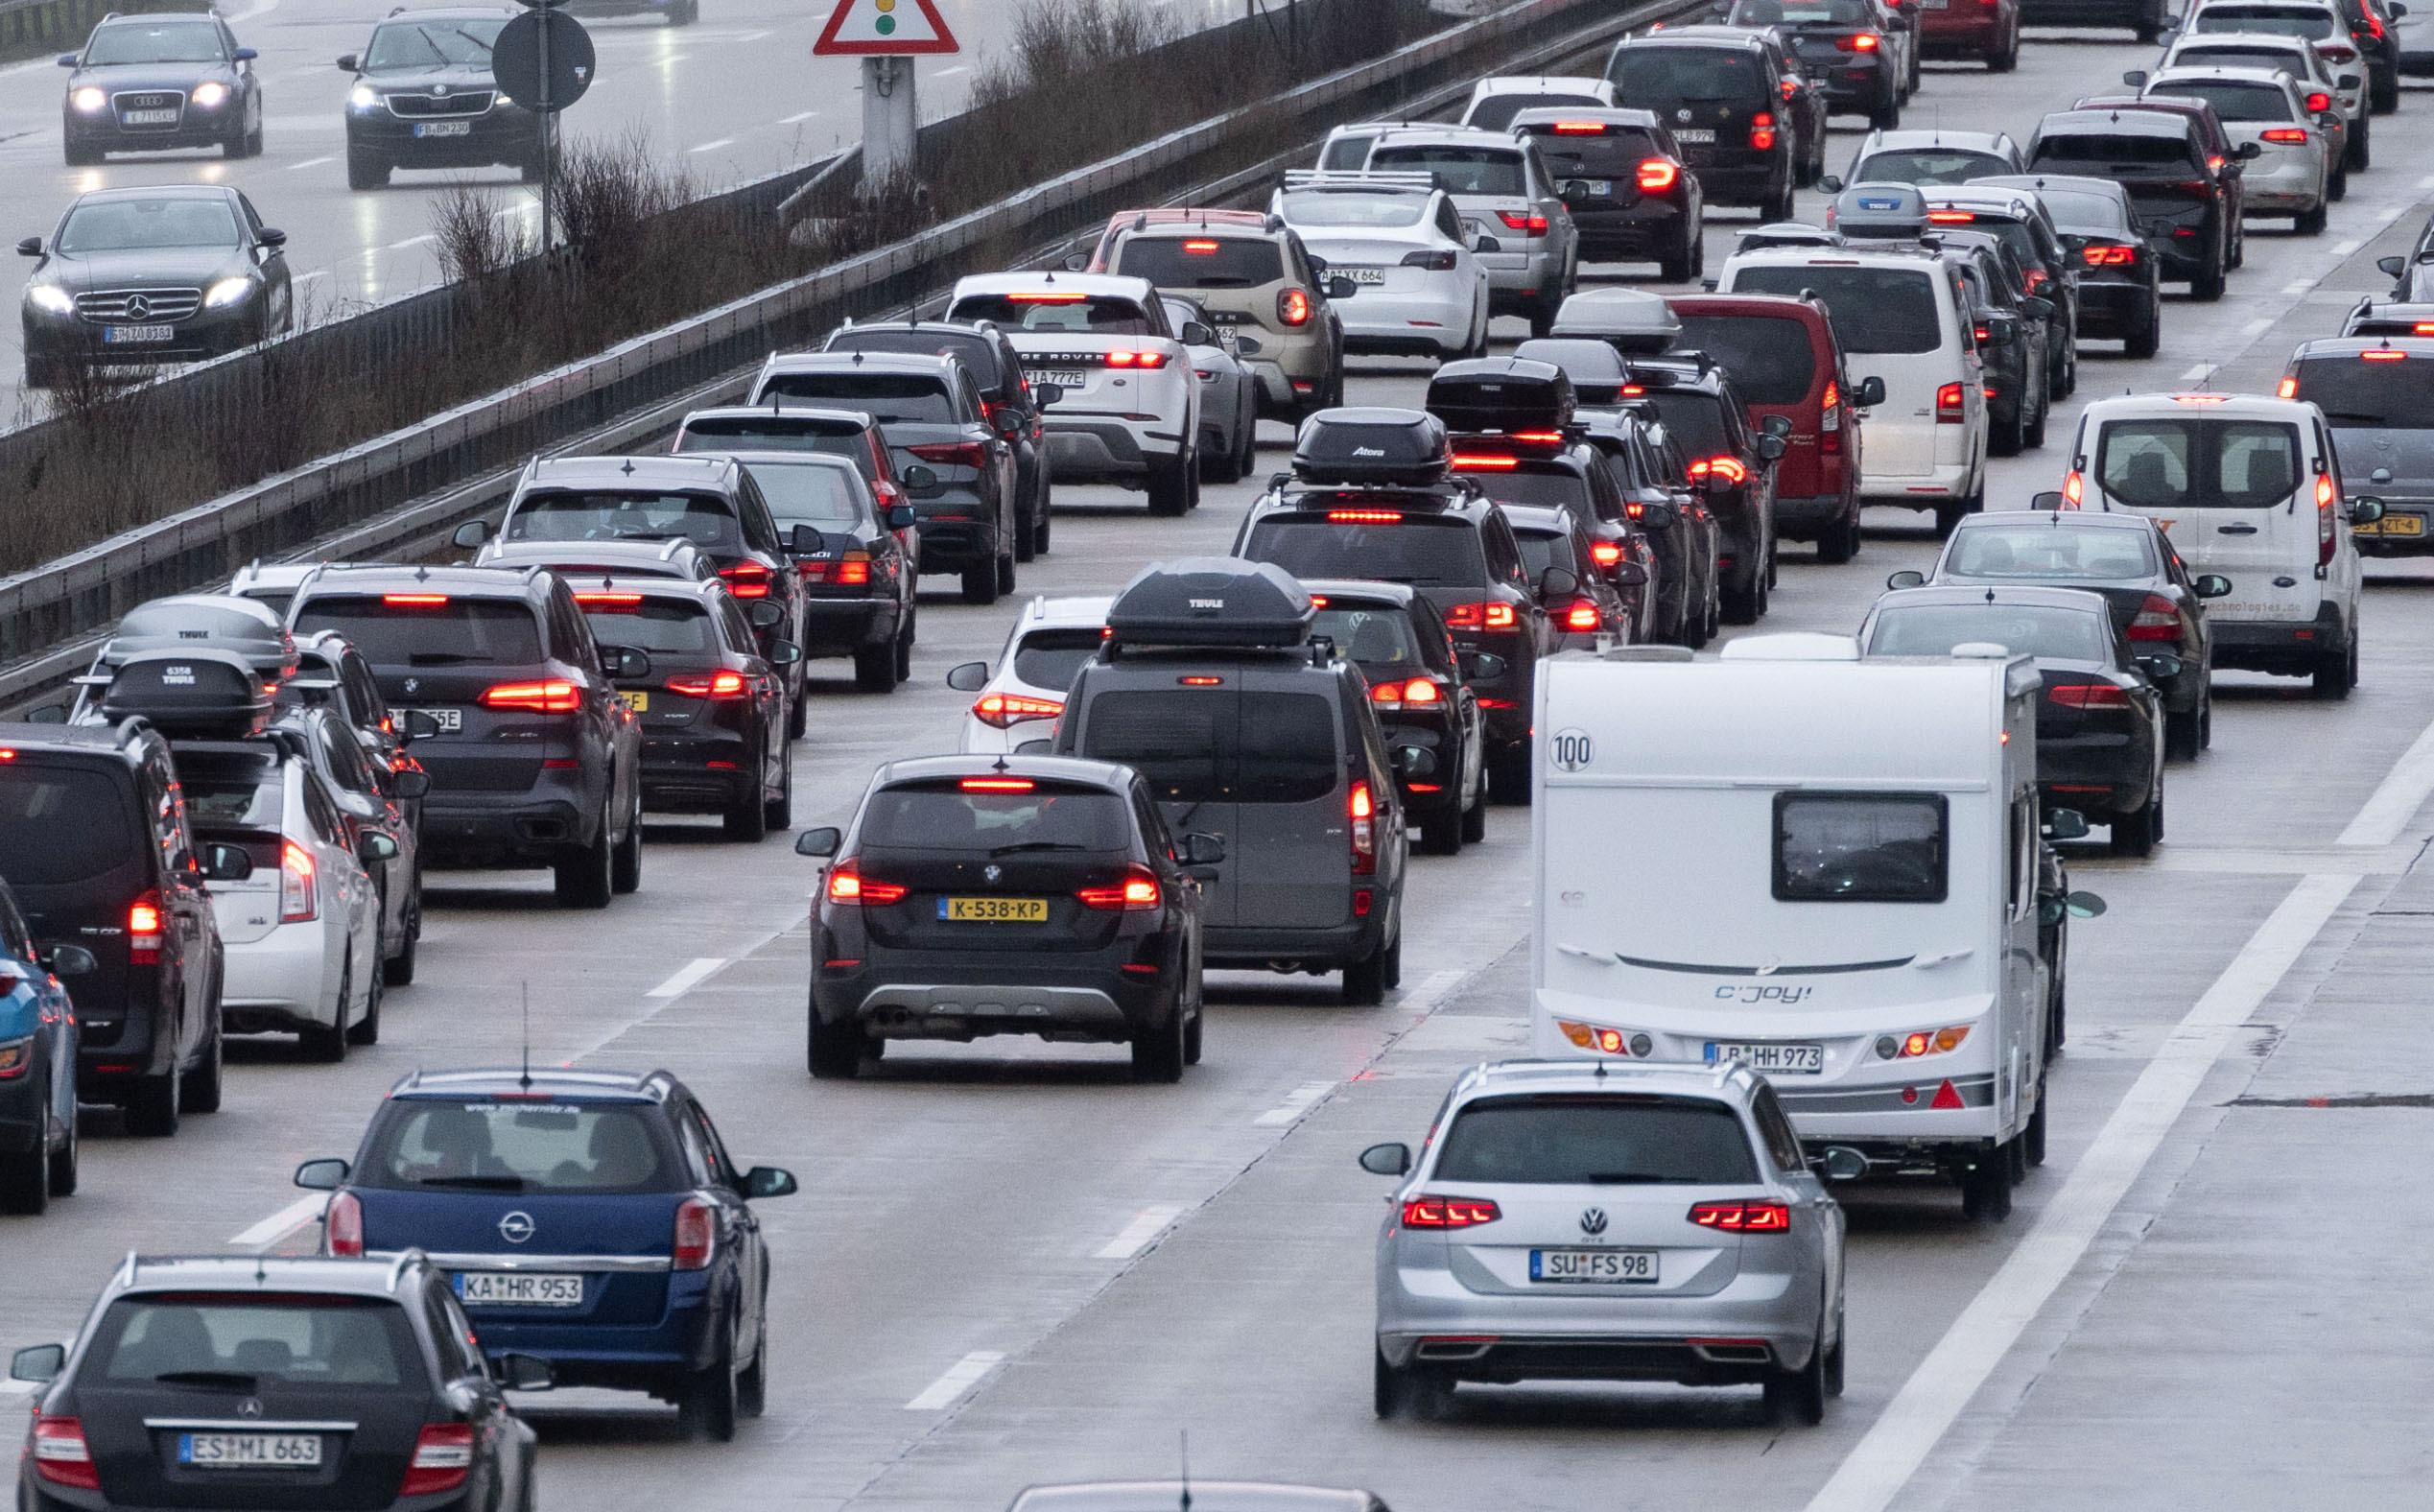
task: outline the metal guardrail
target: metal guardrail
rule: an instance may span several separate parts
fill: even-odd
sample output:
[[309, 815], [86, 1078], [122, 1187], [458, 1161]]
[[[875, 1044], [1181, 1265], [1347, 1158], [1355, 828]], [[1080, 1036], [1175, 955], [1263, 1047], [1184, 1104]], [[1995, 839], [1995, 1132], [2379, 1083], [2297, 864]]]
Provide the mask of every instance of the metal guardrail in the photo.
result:
[[[522, 459], [535, 450], [618, 449], [670, 429], [685, 409], [726, 396], [769, 349], [820, 337], [847, 315], [914, 307], [967, 273], [1023, 265], [1125, 207], [1168, 200], [1143, 185], [1191, 183], [1195, 201], [1241, 195], [1266, 181], [1343, 118], [1424, 113], [1464, 97], [1482, 66], [1533, 71], [1643, 23], [1686, 11], [1700, 0], [1527, 0], [1514, 7], [1028, 189], [889, 247], [777, 286], [137, 530], [0, 583], [0, 707], [23, 706], [53, 691], [86, 659], [77, 645], [142, 601], [223, 581], [248, 559], [301, 552], [334, 558], [390, 554], [502, 504]], [[1541, 38], [1550, 22], [1576, 24], [1558, 37]]]

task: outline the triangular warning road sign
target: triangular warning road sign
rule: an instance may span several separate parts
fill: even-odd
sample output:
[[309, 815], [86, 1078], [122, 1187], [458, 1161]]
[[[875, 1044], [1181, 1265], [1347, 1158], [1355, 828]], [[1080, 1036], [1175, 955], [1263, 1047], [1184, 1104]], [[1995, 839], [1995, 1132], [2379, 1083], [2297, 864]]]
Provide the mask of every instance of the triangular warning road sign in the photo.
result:
[[959, 45], [933, 0], [840, 0], [813, 50], [815, 56], [947, 54], [959, 52]]

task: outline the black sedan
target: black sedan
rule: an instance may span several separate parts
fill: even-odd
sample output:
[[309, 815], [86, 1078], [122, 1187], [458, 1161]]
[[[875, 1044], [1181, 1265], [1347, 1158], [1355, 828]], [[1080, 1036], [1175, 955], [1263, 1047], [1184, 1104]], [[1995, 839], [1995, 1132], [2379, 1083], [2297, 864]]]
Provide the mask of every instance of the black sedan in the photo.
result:
[[102, 190], [82, 195], [61, 217], [49, 246], [33, 236], [18, 243], [18, 253], [36, 260], [23, 296], [25, 381], [28, 388], [53, 387], [72, 366], [117, 366], [195, 361], [234, 351], [288, 330], [293, 320], [292, 278], [283, 250], [285, 232], [265, 226], [245, 195], [229, 187], [197, 184], [154, 188]]
[[2130, 358], [2151, 358], [2159, 348], [2161, 324], [2161, 261], [2142, 229], [2125, 189], [2109, 179], [2055, 174], [2035, 174], [1974, 178], [1970, 185], [2035, 191], [2044, 204], [2067, 249], [2080, 260], [2076, 323], [2079, 339], [2121, 339]]
[[909, 675], [917, 627], [916, 588], [919, 540], [913, 506], [898, 503], [882, 513], [868, 485], [851, 460], [823, 453], [731, 453], [760, 485], [803, 586], [805, 601], [803, 653], [808, 657], [852, 657], [857, 686], [863, 692], [889, 693]]
[[540, 116], [504, 96], [492, 72], [491, 51], [502, 29], [519, 12], [509, 7], [401, 11], [377, 24], [364, 52], [340, 57], [337, 67], [355, 76], [344, 111], [347, 184], [357, 191], [384, 186], [395, 169], [459, 169], [505, 165], [518, 169], [527, 182], [539, 180], [543, 150]]
[[[1593, 542], [1577, 518], [1567, 509], [1507, 504], [1503, 508], [1519, 547], [1525, 574], [1532, 581], [1545, 583], [1548, 569], [1560, 567], [1575, 579], [1575, 585], [1562, 595], [1541, 595], [1551, 624], [1558, 633], [1558, 650], [1591, 650], [1601, 635], [1625, 643], [1639, 641], [1633, 611], [1614, 583], [1596, 570], [1591, 554]], [[1644, 578], [1644, 568], [1634, 574]]]
[[2168, 756], [2191, 760], [2211, 742], [2211, 644], [2203, 602], [2229, 592], [2230, 581], [2214, 574], [2192, 578], [2156, 521], [2142, 515], [2042, 509], [1993, 512], [1964, 517], [1928, 575], [1907, 570], [1888, 579], [1888, 587], [2034, 584], [2090, 590], [2106, 599], [2115, 626], [2139, 653], [2170, 652], [2180, 664], [2177, 673], [2157, 679], [2162, 692]]
[[1860, 646], [1871, 656], [1947, 656], [1961, 645], [1996, 645], [2033, 658], [2044, 681], [2036, 722], [2040, 792], [2050, 808], [2077, 810], [2093, 823], [2109, 823], [2111, 848], [2117, 855], [2146, 856], [2163, 834], [2162, 702], [2152, 678], [2168, 678], [2181, 671], [2178, 658], [2164, 651], [2136, 657], [2099, 595], [2077, 590], [2038, 587], [1923, 587], [1894, 591], [1878, 599], [1859, 629]]
[[1148, 786], [1131, 768], [1075, 758], [953, 756], [892, 763], [878, 769], [851, 824], [803, 832], [797, 852], [830, 861], [813, 922], [808, 1061], [814, 1077], [851, 1077], [891, 1039], [968, 1040], [1002, 1033], [1031, 1033], [1055, 1041], [1128, 1043], [1137, 1079], [1172, 1082], [1200, 1058], [1203, 1015], [1201, 887], [1193, 873], [1224, 860], [1216, 837], [1168, 833]]
[[1312, 635], [1330, 639], [1341, 654], [1359, 665], [1370, 684], [1371, 706], [1389, 752], [1412, 746], [1428, 754], [1428, 762], [1397, 766], [1397, 781], [1407, 815], [1420, 826], [1419, 850], [1431, 855], [1457, 855], [1464, 844], [1485, 839], [1488, 801], [1485, 736], [1478, 700], [1469, 679], [1501, 674], [1503, 659], [1489, 653], [1456, 654], [1441, 615], [1430, 599], [1407, 585], [1368, 580], [1314, 579], [1303, 580], [1318, 610]]
[[239, 46], [227, 26], [215, 12], [105, 16], [81, 51], [60, 56], [59, 65], [71, 71], [63, 102], [64, 161], [70, 167], [98, 165], [108, 153], [219, 146], [228, 158], [257, 156], [263, 150], [263, 103], [253, 49]]

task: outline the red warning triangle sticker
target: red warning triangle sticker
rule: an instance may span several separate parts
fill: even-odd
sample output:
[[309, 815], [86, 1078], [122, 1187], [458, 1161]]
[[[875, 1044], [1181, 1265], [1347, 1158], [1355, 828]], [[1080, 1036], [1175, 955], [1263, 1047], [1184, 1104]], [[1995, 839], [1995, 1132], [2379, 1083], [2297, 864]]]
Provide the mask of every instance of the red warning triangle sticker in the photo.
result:
[[959, 52], [959, 44], [933, 0], [840, 0], [815, 45], [814, 56], [949, 54]]
[[1946, 1110], [1962, 1109], [1967, 1105], [1951, 1080], [1946, 1079], [1939, 1087], [1931, 1101], [1931, 1108], [1935, 1110]]

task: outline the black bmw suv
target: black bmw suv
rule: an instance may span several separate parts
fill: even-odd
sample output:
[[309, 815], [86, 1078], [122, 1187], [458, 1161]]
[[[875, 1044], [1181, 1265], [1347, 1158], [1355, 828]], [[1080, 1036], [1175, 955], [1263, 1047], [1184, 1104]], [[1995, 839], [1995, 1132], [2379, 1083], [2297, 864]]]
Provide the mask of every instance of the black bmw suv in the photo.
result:
[[516, 167], [526, 181], [538, 181], [544, 150], [541, 117], [504, 95], [492, 72], [491, 51], [504, 25], [519, 12], [506, 6], [401, 11], [377, 23], [364, 52], [339, 58], [338, 68], [355, 76], [344, 113], [347, 179], [350, 190], [382, 187], [395, 169], [455, 169], [498, 166]]
[[238, 45], [227, 25], [216, 13], [201, 11], [191, 13], [107, 15], [98, 24], [82, 52], [61, 55], [59, 65], [71, 71], [63, 103], [64, 162], [71, 167], [99, 164], [108, 153], [219, 146], [231, 158], [258, 155], [263, 150], [263, 103], [253, 49]]

